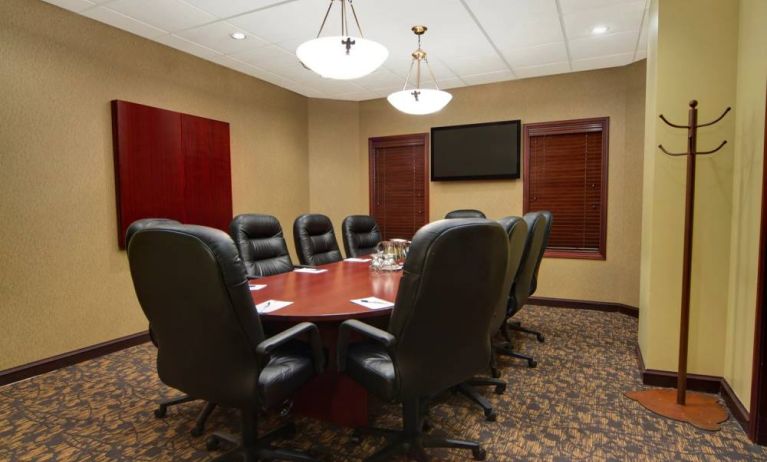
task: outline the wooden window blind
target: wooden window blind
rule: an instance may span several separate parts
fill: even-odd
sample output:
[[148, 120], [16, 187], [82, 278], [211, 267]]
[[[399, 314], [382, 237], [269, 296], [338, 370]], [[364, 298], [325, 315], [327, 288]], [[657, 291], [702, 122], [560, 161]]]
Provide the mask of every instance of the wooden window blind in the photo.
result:
[[579, 120], [530, 124], [524, 127], [525, 148], [524, 153], [524, 211], [549, 210], [554, 215], [552, 228], [545, 256], [551, 257], [595, 259], [606, 259], [607, 176], [609, 118], [596, 118]]

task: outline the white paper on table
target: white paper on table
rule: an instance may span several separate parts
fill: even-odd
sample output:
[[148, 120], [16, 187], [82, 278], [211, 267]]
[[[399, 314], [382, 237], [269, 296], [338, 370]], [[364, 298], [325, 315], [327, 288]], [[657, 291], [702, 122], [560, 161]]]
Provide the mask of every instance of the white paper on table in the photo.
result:
[[268, 300], [258, 304], [256, 306], [258, 313], [267, 313], [275, 311], [290, 305], [294, 302], [288, 301], [272, 300]]
[[251, 291], [256, 291], [261, 290], [268, 286], [265, 284], [252, 284], [254, 285], [249, 285], [250, 292]]
[[348, 258], [343, 261], [347, 262], [360, 263], [370, 262], [372, 260], [368, 258]]
[[328, 271], [327, 269], [309, 268], [297, 268], [293, 270], [295, 271], [294, 272], [304, 273], [315, 274], [323, 273]]
[[379, 309], [389, 308], [394, 306], [394, 303], [373, 296], [360, 299], [355, 299], [351, 300], [351, 302], [362, 306], [366, 308], [374, 310]]

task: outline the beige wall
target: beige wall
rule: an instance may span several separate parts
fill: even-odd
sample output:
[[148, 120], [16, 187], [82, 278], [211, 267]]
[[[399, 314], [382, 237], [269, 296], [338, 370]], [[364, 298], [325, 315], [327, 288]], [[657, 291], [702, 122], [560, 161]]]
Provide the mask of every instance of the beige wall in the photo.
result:
[[724, 376], [746, 408], [750, 407], [757, 276], [764, 152], [765, 115], [767, 85], [767, 61], [763, 47], [767, 42], [767, 2], [760, 0], [740, 0], [737, 81], [737, 94], [735, 104], [735, 134], [733, 176], [733, 200], [730, 257], [730, 269], [726, 340], [724, 356]]
[[[644, 64], [640, 62], [626, 67], [506, 82], [451, 90], [455, 98], [442, 112], [429, 116], [410, 116], [398, 112], [383, 99], [359, 103], [359, 138], [356, 158], [348, 159], [348, 187], [357, 186], [356, 203], [346, 203], [344, 213], [368, 213], [368, 139], [372, 137], [412, 133], [429, 132], [429, 127], [499, 120], [520, 119], [525, 123], [603, 116], [610, 116], [608, 235], [607, 261], [546, 259], [542, 265], [538, 296], [638, 304], [638, 286], [639, 256], [644, 95]], [[494, 218], [522, 214], [522, 181], [500, 181], [431, 182], [430, 187], [430, 220], [440, 219], [448, 211], [459, 208], [479, 208]], [[326, 185], [329, 190], [338, 186]]]
[[234, 212], [271, 211], [287, 224], [309, 207], [307, 137], [307, 98], [38, 1], [4, 0], [0, 5], [0, 169], [0, 370], [147, 329], [146, 323], [133, 293], [125, 253], [117, 249], [110, 99], [123, 99], [230, 122]]

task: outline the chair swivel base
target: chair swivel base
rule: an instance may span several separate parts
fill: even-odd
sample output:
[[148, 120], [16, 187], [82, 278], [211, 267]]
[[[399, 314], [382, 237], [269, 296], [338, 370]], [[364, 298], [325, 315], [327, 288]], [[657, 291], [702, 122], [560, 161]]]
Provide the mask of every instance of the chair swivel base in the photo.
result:
[[537, 331], [523, 327], [520, 322], [516, 321], [511, 321], [513, 322], [509, 322], [507, 327], [512, 330], [518, 331], [536, 336], [537, 341], [542, 343], [546, 340], [543, 334]]
[[486, 460], [486, 451], [476, 442], [455, 439], [436, 437], [420, 433], [414, 434], [408, 434], [402, 431], [376, 428], [366, 428], [355, 431], [357, 435], [363, 433], [389, 437], [389, 444], [371, 456], [365, 459], [365, 462], [387, 462], [399, 455], [406, 455], [410, 459], [420, 462], [426, 462], [431, 460], [424, 449], [431, 448], [451, 448], [471, 450], [474, 460], [481, 461]]
[[514, 351], [510, 343], [504, 342], [505, 343], [498, 344], [494, 346], [496, 353], [501, 355], [513, 357], [519, 359], [526, 360], [528, 368], [533, 368], [537, 367], [537, 361], [533, 358], [529, 356]]
[[463, 383], [455, 387], [455, 390], [465, 396], [478, 405], [483, 409], [486, 420], [492, 422], [497, 421], [497, 415], [489, 401], [473, 387], [476, 386], [495, 386], [495, 394], [501, 394], [505, 392], [507, 385], [504, 381], [494, 378], [476, 378]]
[[[216, 407], [215, 403], [207, 402], [196, 419], [195, 425], [190, 432], [192, 436], [197, 437], [201, 436], [205, 430], [205, 425], [210, 415]], [[166, 418], [168, 407], [193, 401], [198, 399], [184, 394], [183, 396], [162, 401], [158, 404], [158, 408], [154, 410], [154, 416], [159, 419]]]
[[283, 438], [288, 439], [294, 437], [296, 432], [294, 423], [288, 423], [256, 439], [251, 438], [246, 442], [241, 442], [240, 438], [221, 432], [216, 432], [206, 440], [206, 449], [210, 451], [219, 449], [223, 442], [239, 446], [234, 449], [216, 458], [211, 462], [256, 462], [262, 460], [275, 460], [305, 462], [316, 462], [316, 459], [306, 454], [293, 450], [277, 448], [270, 445], [273, 440]]

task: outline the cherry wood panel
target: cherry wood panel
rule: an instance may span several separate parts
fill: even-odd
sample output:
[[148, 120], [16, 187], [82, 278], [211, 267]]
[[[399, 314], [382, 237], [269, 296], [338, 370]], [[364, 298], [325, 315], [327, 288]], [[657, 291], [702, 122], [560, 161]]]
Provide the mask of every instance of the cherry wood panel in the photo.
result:
[[554, 220], [546, 256], [555, 257], [598, 259], [606, 259], [607, 164], [609, 119], [602, 118], [533, 124], [524, 126], [525, 149], [524, 211], [547, 210], [552, 212]]
[[119, 247], [124, 249], [124, 232], [134, 220], [150, 217], [172, 218], [187, 223], [204, 225], [226, 230], [232, 215], [231, 176], [229, 136], [229, 123], [217, 121], [143, 105], [116, 100], [112, 102], [113, 134]]
[[260, 303], [267, 300], [293, 301], [293, 304], [279, 310], [261, 315], [264, 320], [301, 322], [306, 321], [316, 322], [388, 316], [392, 309], [371, 310], [351, 302], [350, 300], [374, 296], [391, 302], [395, 301], [402, 272], [377, 273], [370, 270], [368, 263], [355, 263], [342, 261], [318, 267], [329, 271], [317, 274], [292, 272], [267, 277], [252, 281], [252, 284], [267, 284], [266, 288], [252, 292], [254, 303]]
[[370, 212], [376, 219], [384, 239], [398, 238], [411, 239], [417, 230], [428, 222], [428, 169], [427, 165], [428, 134], [415, 134], [373, 138], [369, 139], [370, 173]]

